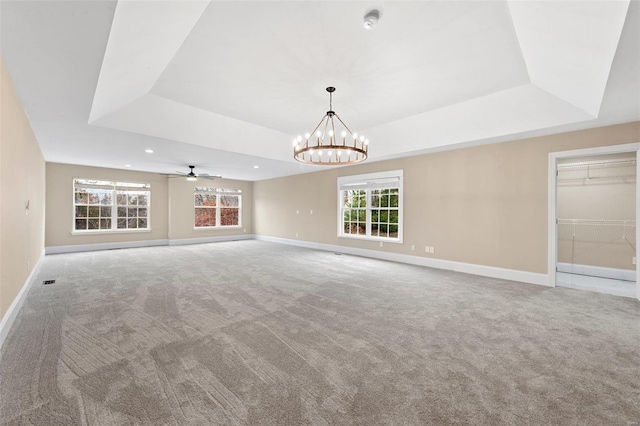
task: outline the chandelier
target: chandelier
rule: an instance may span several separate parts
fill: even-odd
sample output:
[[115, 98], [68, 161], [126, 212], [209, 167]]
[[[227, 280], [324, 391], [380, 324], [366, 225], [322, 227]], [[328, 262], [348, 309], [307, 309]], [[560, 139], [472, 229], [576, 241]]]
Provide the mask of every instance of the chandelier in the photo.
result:
[[[369, 140], [362, 135], [352, 132], [332, 109], [332, 95], [336, 88], [327, 86], [326, 90], [330, 95], [329, 110], [311, 133], [305, 133], [304, 138], [299, 135], [293, 140], [294, 158], [303, 163], [321, 165], [342, 165], [359, 163], [367, 158]], [[343, 129], [338, 129], [341, 133], [336, 132], [336, 124], [341, 125]], [[337, 124], [333, 119], [337, 119]]]

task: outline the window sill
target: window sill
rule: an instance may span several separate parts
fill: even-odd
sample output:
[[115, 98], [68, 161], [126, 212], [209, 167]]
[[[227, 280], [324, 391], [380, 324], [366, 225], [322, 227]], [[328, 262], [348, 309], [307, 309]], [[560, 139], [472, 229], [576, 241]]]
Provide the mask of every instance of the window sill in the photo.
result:
[[238, 229], [242, 228], [242, 225], [231, 225], [227, 226], [220, 226], [200, 227], [196, 227], [192, 228], [196, 231], [201, 230], [215, 230], [234, 229]]
[[76, 235], [84, 235], [107, 234], [114, 234], [137, 233], [146, 233], [151, 232], [151, 229], [124, 229], [122, 230], [96, 230], [76, 231], [78, 230], [71, 231], [71, 235], [75, 236]]
[[393, 239], [389, 238], [379, 237], [357, 236], [355, 235], [338, 235], [338, 238], [353, 239], [358, 240], [378, 242], [386, 242], [396, 244], [402, 244], [402, 238]]

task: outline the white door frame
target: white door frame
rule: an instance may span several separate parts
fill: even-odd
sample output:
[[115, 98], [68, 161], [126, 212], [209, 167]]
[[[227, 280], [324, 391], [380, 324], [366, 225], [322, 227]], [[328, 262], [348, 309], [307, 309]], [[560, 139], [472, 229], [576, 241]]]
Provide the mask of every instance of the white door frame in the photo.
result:
[[[557, 228], [556, 224], [557, 214], [557, 177], [556, 172], [558, 159], [634, 152], [636, 153], [636, 165], [637, 165], [640, 158], [640, 142], [627, 144], [581, 149], [557, 152], [553, 152], [549, 154], [548, 172], [548, 263], [549, 285], [555, 288], [556, 284], [557, 248]], [[640, 173], [637, 166], [636, 168], [636, 224], [640, 224], [640, 185], [638, 179]], [[636, 262], [636, 298], [640, 301], [640, 262]], [[640, 241], [640, 227], [636, 226], [636, 241]]]

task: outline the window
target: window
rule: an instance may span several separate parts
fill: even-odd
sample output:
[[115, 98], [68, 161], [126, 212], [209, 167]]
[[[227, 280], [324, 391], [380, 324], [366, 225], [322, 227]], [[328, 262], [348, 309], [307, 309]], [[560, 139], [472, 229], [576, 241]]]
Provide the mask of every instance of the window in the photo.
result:
[[230, 189], [199, 187], [194, 187], [194, 197], [195, 219], [194, 224], [195, 228], [229, 227], [234, 226], [241, 226], [241, 190], [235, 189]]
[[114, 182], [110, 181], [86, 179], [74, 179], [74, 232], [103, 231], [146, 230], [150, 229], [149, 217], [150, 195], [150, 184], [144, 183]]
[[338, 236], [345, 237], [370, 239], [383, 241], [402, 242], [402, 190], [403, 170], [353, 176], [342, 177], [338, 179], [338, 203], [339, 207], [338, 218]]

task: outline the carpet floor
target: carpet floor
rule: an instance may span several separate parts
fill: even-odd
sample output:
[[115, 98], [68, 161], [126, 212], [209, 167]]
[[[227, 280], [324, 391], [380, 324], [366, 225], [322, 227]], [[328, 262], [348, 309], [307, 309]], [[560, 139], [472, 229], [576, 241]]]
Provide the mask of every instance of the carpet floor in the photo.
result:
[[[0, 354], [0, 424], [5, 425], [510, 425], [636, 425], [640, 423], [640, 304], [637, 300], [569, 289], [544, 287], [257, 241], [241, 241], [176, 247], [157, 247], [47, 256]], [[45, 279], [56, 279], [56, 284], [40, 285]]]

